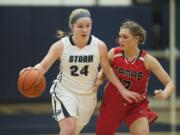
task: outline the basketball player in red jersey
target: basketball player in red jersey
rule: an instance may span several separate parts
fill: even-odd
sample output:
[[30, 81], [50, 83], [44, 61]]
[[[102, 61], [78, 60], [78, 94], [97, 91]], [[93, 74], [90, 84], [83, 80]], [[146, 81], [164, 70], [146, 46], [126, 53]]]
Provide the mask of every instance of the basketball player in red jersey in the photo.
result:
[[[114, 135], [116, 131], [119, 127], [123, 121], [128, 127], [132, 135], [149, 135], [149, 125], [153, 123], [157, 118], [157, 114], [151, 111], [147, 97], [147, 89], [150, 72], [154, 73], [156, 77], [160, 80], [165, 87], [164, 90], [158, 89], [154, 91], [155, 98], [160, 99], [166, 99], [171, 95], [175, 88], [175, 86], [172, 80], [167, 73], [156, 59], [145, 51], [138, 48], [139, 44], [143, 44], [146, 39], [146, 31], [137, 23], [133, 21], [126, 21], [121, 25], [118, 39], [119, 47], [112, 48], [109, 52], [109, 59], [115, 73], [126, 88], [130, 91], [138, 92], [140, 94], [144, 96], [144, 99], [140, 101], [128, 102], [125, 100], [111, 82], [108, 82], [105, 88], [104, 96], [102, 102], [97, 120], [96, 131], [96, 135]], [[102, 70], [99, 75], [99, 80], [104, 80], [105, 78]]]

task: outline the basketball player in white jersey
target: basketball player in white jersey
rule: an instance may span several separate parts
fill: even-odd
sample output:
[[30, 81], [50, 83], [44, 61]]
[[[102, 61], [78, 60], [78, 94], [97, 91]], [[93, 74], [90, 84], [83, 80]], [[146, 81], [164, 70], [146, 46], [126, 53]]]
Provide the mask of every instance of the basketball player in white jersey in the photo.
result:
[[[74, 9], [69, 18], [69, 26], [73, 34], [63, 37], [58, 41], [53, 44], [50, 48], [49, 51], [42, 61], [33, 67], [41, 71], [45, 74], [52, 65], [56, 60], [60, 60], [60, 71], [50, 90], [52, 97], [52, 102], [54, 114], [54, 118], [58, 121], [60, 129], [60, 135], [78, 135], [83, 127], [87, 124], [91, 117], [95, 108], [96, 104], [96, 90], [102, 82], [97, 80], [98, 72], [98, 68], [100, 64], [104, 72], [107, 77], [114, 85], [128, 102], [132, 102], [134, 100], [141, 100], [142, 98], [140, 94], [126, 90], [115, 75], [108, 61], [107, 48], [104, 42], [92, 35], [91, 36], [92, 21], [90, 13], [87, 9]], [[29, 68], [29, 67], [21, 70], [20, 74], [25, 70]]]

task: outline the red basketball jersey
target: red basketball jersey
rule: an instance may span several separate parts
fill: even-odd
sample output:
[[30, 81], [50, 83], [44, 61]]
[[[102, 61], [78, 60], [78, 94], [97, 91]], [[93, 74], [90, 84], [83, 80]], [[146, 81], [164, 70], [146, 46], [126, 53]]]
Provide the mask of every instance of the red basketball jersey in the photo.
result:
[[112, 66], [114, 71], [121, 81], [125, 88], [126, 88], [129, 90], [137, 92], [141, 94], [142, 95], [147, 96], [148, 78], [149, 80], [150, 71], [145, 68], [144, 61], [144, 57], [146, 53], [144, 50], [141, 50], [139, 54], [135, 60], [131, 62], [128, 62], [128, 61], [125, 57], [123, 49], [122, 51], [119, 47], [115, 47], [117, 48], [114, 48], [114, 57], [112, 62]]

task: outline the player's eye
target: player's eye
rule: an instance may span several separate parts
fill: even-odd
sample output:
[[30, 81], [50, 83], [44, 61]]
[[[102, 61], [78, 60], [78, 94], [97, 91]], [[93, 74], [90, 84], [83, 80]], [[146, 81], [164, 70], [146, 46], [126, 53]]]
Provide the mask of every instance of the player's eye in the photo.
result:
[[89, 24], [85, 26], [87, 27], [88, 28], [92, 25]]
[[82, 25], [78, 25], [78, 28], [83, 28], [83, 26]]

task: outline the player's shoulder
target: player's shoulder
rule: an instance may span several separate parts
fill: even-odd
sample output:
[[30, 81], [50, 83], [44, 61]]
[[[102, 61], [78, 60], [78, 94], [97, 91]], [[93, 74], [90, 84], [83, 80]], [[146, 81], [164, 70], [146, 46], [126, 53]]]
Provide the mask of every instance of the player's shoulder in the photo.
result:
[[101, 45], [105, 45], [105, 42], [103, 41], [99, 38], [94, 35], [91, 35], [92, 41], [93, 41]]
[[149, 51], [143, 50], [142, 51], [141, 56], [143, 56], [146, 62], [147, 61], [153, 61], [157, 59], [148, 52]]
[[140, 49], [140, 56], [143, 57], [146, 55], [149, 55], [149, 52], [148, 51], [144, 49]]
[[108, 48], [107, 47], [107, 46], [105, 42], [99, 38], [93, 35], [91, 35], [93, 44], [97, 45], [100, 51]]
[[63, 50], [64, 48], [64, 46], [62, 40], [59, 40], [55, 42], [50, 46], [51, 51], [52, 50], [55, 54], [55, 52], [59, 52]]
[[70, 43], [69, 42], [70, 40], [70, 36], [66, 36], [62, 38], [58, 41], [62, 44]]
[[153, 66], [158, 64], [159, 63], [157, 59], [155, 57], [148, 53], [146, 53], [144, 57], [144, 62], [147, 68], [149, 69]]
[[112, 47], [110, 51], [114, 53], [115, 54], [123, 53], [123, 50], [119, 47], [113, 47], [113, 49]]

